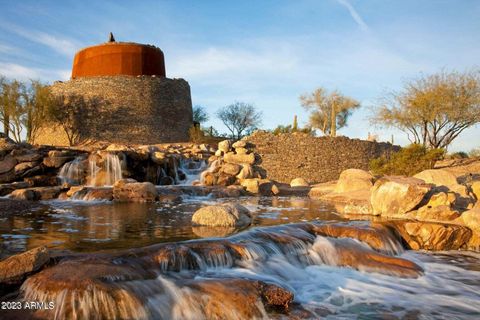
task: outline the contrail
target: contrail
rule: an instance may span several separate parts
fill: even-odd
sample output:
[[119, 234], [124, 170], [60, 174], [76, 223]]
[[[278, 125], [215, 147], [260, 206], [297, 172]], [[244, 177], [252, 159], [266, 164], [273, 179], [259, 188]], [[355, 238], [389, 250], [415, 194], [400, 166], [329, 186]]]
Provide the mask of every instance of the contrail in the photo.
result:
[[362, 18], [348, 0], [336, 0], [337, 2], [346, 8], [349, 12], [351, 16], [354, 20], [360, 27], [363, 31], [369, 31], [369, 28]]

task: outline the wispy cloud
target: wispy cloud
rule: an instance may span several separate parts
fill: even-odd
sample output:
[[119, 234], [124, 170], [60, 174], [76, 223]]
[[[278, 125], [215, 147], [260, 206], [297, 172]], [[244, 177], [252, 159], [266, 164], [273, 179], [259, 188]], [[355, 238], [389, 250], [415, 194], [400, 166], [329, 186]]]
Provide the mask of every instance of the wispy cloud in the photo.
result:
[[53, 34], [48, 33], [40, 31], [32, 30], [28, 30], [24, 28], [11, 24], [7, 23], [0, 23], [0, 27], [8, 31], [16, 34], [33, 42], [46, 46], [50, 48], [56, 52], [66, 56], [71, 57], [77, 50], [81, 46], [77, 42], [70, 39]]
[[10, 63], [0, 62], [0, 74], [8, 78], [16, 79], [20, 80], [39, 79], [45, 81], [63, 80], [67, 80], [70, 76], [70, 70], [64, 70], [33, 68], [18, 64], [14, 63]]
[[349, 12], [354, 21], [356, 22], [363, 31], [369, 31], [369, 27], [368, 26], [360, 15], [350, 2], [347, 0], [336, 0], [339, 4], [345, 7]]

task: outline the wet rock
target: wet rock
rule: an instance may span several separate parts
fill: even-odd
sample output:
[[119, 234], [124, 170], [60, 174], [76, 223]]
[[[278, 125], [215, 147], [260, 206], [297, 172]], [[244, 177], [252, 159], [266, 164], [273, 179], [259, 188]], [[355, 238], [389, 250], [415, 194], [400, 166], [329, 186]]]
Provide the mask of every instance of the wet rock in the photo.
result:
[[475, 208], [470, 210], [463, 212], [459, 220], [461, 220], [472, 232], [472, 236], [469, 241], [467, 245], [469, 249], [480, 250], [480, 208]]
[[71, 191], [77, 187], [72, 187], [67, 193], [67, 195], [76, 200], [91, 201], [97, 201], [102, 200], [109, 201], [113, 200], [113, 189], [110, 187], [80, 187], [80, 189]]
[[224, 140], [218, 143], [218, 150], [223, 151], [221, 152], [226, 153], [230, 151], [231, 147], [231, 141], [229, 140]]
[[368, 172], [363, 170], [357, 169], [348, 169], [343, 171], [342, 172], [338, 180], [335, 188], [335, 192], [341, 193], [343, 192], [347, 192], [361, 190], [369, 190], [373, 185], [374, 177]]
[[388, 253], [395, 253], [396, 247], [392, 247], [392, 243], [396, 242], [400, 239], [394, 231], [395, 230], [380, 223], [371, 223], [352, 225], [341, 223], [325, 223], [327, 224], [313, 225], [313, 231], [318, 235], [337, 238], [349, 238], [356, 239], [367, 244], [375, 250]]
[[64, 188], [60, 186], [55, 186], [53, 187], [35, 187], [30, 189], [35, 192], [36, 196], [36, 200], [49, 200], [57, 198], [59, 194], [63, 191]]
[[293, 187], [308, 187], [309, 185], [309, 183], [303, 178], [296, 178], [292, 180], [291, 179], [290, 186]]
[[255, 157], [254, 153], [246, 154], [236, 154], [232, 152], [229, 152], [224, 155], [224, 160], [226, 163], [241, 164], [248, 164], [253, 165], [255, 162]]
[[188, 285], [191, 288], [200, 292], [205, 299], [204, 304], [204, 314], [207, 319], [243, 319], [262, 318], [266, 309], [270, 309], [286, 312], [293, 300], [293, 294], [287, 290], [273, 284], [268, 284], [264, 282], [245, 279], [224, 279], [220, 280], [210, 280], [196, 281]]
[[102, 261], [94, 258], [80, 260], [63, 261], [55, 266], [46, 269], [30, 277], [22, 284], [21, 291], [27, 301], [53, 301], [58, 308], [47, 310], [38, 310], [35, 317], [49, 319], [57, 317], [63, 319], [143, 319], [147, 318], [147, 313], [140, 299], [131, 291], [118, 286], [115, 282], [141, 279], [154, 276], [139, 268], [134, 268], [124, 264], [114, 264], [107, 260]]
[[426, 182], [426, 183], [430, 183], [438, 186], [441, 185], [446, 186], [458, 184], [456, 176], [450, 172], [446, 170], [440, 169], [429, 169], [421, 172], [413, 176], [422, 180]]
[[37, 195], [34, 190], [30, 189], [17, 189], [19, 190], [14, 190], [10, 195], [9, 197], [12, 199], [19, 200], [25, 200], [30, 201], [37, 200]]
[[395, 217], [400, 216], [418, 207], [424, 198], [425, 195], [431, 190], [432, 186], [419, 179], [408, 177], [385, 177], [378, 180], [374, 185], [371, 191], [371, 199], [370, 199], [373, 210], [373, 214], [378, 215]]
[[31, 186], [29, 183], [25, 182], [21, 181], [23, 182], [14, 182], [6, 184], [0, 184], [0, 196], [4, 196], [8, 194], [17, 189], [22, 189], [27, 188]]
[[427, 250], [457, 250], [463, 247], [465, 247], [472, 234], [471, 230], [463, 226], [458, 225], [427, 222], [417, 222], [393, 221], [389, 224], [392, 224], [412, 250], [418, 250], [422, 249]]
[[116, 182], [113, 187], [113, 196], [114, 200], [118, 201], [133, 202], [151, 202], [155, 201], [158, 195], [155, 185], [149, 182], [137, 182], [131, 179], [123, 179]]
[[22, 282], [25, 276], [37, 271], [49, 261], [50, 257], [48, 250], [42, 246], [27, 251], [7, 258], [1, 261], [0, 262], [0, 284], [18, 284]]
[[193, 233], [199, 237], [204, 238], [221, 237], [225, 237], [230, 235], [236, 232], [238, 229], [234, 227], [226, 227], [214, 226], [216, 227], [208, 226], [192, 226], [192, 229]]
[[7, 155], [1, 160], [0, 161], [0, 174], [4, 174], [9, 172], [13, 170], [17, 164], [17, 160], [13, 157], [9, 155]]
[[[329, 242], [333, 244], [336, 255], [334, 263], [339, 266], [346, 266], [354, 268], [361, 271], [373, 272], [406, 278], [416, 278], [422, 274], [423, 272], [422, 268], [413, 262], [408, 260], [379, 253], [354, 243], [351, 239], [331, 239]], [[316, 242], [313, 248], [316, 249], [316, 245], [320, 247], [321, 243]]]
[[44, 186], [55, 186], [59, 184], [59, 180], [57, 176], [43, 175], [38, 175], [36, 176], [35, 176], [24, 178], [24, 181], [28, 183], [31, 186], [37, 187]]
[[214, 226], [231, 227], [243, 227], [251, 224], [252, 220], [250, 212], [244, 207], [238, 204], [227, 204], [221, 205], [208, 206], [201, 208], [196, 211], [192, 217], [192, 223], [196, 225]]
[[215, 198], [238, 198], [238, 197], [246, 195], [244, 188], [240, 186], [235, 185], [231, 185], [226, 188], [216, 188], [211, 191], [211, 195]]

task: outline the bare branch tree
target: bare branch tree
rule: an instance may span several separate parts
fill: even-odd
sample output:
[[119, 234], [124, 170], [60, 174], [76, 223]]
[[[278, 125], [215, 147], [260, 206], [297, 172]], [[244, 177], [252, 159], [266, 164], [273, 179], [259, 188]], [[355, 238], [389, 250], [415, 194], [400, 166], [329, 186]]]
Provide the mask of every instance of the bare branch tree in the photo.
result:
[[466, 129], [480, 122], [480, 72], [467, 72], [463, 73], [442, 71], [436, 74], [425, 76], [406, 82], [402, 92], [391, 92], [382, 97], [380, 105], [376, 109], [371, 122], [388, 127], [395, 127], [407, 133], [409, 140], [414, 143], [418, 143], [430, 148], [446, 148]]
[[262, 113], [256, 111], [253, 105], [242, 102], [236, 102], [232, 104], [224, 107], [220, 109], [217, 113], [218, 118], [221, 120], [231, 133], [232, 139], [240, 139], [248, 132], [252, 132], [261, 125], [261, 121]]

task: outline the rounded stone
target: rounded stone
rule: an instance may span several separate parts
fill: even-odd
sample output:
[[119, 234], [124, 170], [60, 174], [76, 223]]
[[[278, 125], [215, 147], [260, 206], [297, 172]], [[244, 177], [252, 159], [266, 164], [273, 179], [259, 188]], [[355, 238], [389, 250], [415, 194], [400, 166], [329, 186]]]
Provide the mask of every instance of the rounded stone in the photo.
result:
[[251, 224], [252, 218], [250, 212], [244, 207], [238, 204], [223, 204], [225, 205], [208, 206], [201, 208], [195, 212], [192, 218], [192, 223], [195, 225], [211, 226], [232, 227], [242, 227]]

